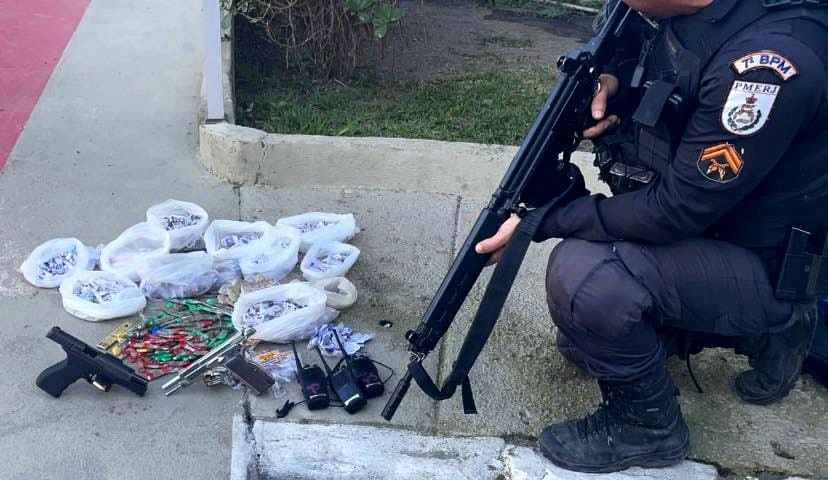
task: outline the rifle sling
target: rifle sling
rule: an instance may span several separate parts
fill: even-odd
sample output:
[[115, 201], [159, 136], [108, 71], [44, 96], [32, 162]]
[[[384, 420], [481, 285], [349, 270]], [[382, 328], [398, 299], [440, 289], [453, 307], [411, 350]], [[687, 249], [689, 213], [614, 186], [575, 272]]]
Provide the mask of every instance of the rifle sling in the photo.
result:
[[442, 389], [438, 388], [421, 363], [417, 361], [409, 363], [408, 369], [413, 378], [426, 395], [436, 400], [444, 400], [452, 397], [458, 385], [462, 385], [462, 394], [464, 413], [469, 414], [477, 413], [468, 374], [485, 345], [498, 319], [529, 246], [543, 219], [549, 210], [559, 202], [553, 201], [546, 205], [532, 210], [523, 217], [496, 266], [460, 352], [451, 372], [448, 376]]

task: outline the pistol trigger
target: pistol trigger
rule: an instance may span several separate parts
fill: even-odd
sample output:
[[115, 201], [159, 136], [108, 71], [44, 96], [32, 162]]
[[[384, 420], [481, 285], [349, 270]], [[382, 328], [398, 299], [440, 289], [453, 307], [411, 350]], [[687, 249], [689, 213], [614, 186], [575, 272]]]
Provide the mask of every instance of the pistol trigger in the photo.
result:
[[93, 375], [90, 380], [93, 385], [104, 392], [108, 392], [111, 388], [111, 383], [107, 382], [103, 380], [97, 375]]

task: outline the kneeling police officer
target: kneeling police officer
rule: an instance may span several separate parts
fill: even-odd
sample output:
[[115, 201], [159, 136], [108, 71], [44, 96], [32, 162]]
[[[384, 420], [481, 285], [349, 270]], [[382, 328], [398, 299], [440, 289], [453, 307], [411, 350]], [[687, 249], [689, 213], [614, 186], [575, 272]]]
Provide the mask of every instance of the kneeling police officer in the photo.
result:
[[[707, 347], [729, 347], [748, 356], [752, 369], [737, 376], [734, 390], [745, 403], [768, 404], [782, 400], [794, 386], [813, 337], [817, 318], [814, 283], [826, 276], [786, 266], [793, 232], [818, 232], [828, 224], [828, 1], [765, 0], [625, 0], [641, 16], [632, 36], [618, 48], [616, 58], [601, 78], [592, 105], [595, 125], [583, 133], [596, 142], [596, 165], [614, 193], [610, 198], [597, 194], [582, 197], [547, 215], [534, 241], [563, 238], [550, 255], [546, 283], [548, 309], [558, 329], [558, 347], [564, 356], [598, 381], [603, 400], [597, 410], [585, 418], [548, 426], [538, 437], [543, 454], [561, 467], [586, 472], [610, 472], [633, 466], [665, 467], [687, 457], [690, 436], [665, 365], [670, 354], [685, 357]], [[520, 220], [516, 216], [503, 224], [497, 234], [477, 245], [478, 253], [493, 253], [496, 261]], [[796, 239], [821, 258], [824, 237], [808, 235]], [[799, 290], [780, 292], [780, 285], [810, 285]]]

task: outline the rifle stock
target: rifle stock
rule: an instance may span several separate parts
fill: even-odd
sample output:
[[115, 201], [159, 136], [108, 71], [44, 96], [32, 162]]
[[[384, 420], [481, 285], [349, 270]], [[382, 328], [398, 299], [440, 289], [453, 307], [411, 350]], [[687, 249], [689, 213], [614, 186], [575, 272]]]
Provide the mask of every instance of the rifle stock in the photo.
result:
[[[590, 120], [589, 109], [597, 78], [614, 53], [615, 43], [621, 36], [633, 11], [619, 0], [608, 14], [602, 27], [583, 49], [570, 52], [558, 60], [559, 77], [488, 205], [481, 213], [471, 230], [416, 329], [406, 333], [411, 357], [407, 371], [394, 390], [381, 414], [387, 420], [391, 420], [407, 392], [413, 378], [412, 371], [419, 369], [426, 356], [433, 351], [451, 324], [489, 259], [489, 254], [479, 254], [473, 249], [478, 242], [494, 235], [505, 220], [525, 207], [535, 208], [548, 204], [568, 188], [573, 179], [568, 174], [570, 156], [582, 140], [582, 132]], [[452, 395], [456, 384], [442, 392], [442, 396], [429, 395], [440, 400]]]

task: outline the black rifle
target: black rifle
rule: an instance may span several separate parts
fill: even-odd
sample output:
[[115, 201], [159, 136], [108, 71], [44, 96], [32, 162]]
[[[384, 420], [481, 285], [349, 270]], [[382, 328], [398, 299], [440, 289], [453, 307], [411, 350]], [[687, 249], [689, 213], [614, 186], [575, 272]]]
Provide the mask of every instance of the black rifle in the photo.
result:
[[[498, 317], [531, 240], [545, 214], [550, 210], [587, 193], [579, 169], [570, 163], [571, 154], [581, 142], [583, 130], [591, 123], [590, 106], [599, 76], [612, 57], [625, 28], [634, 12], [619, 0], [606, 15], [599, 31], [583, 49], [573, 50], [558, 60], [559, 76], [549, 96], [488, 205], [480, 214], [416, 330], [406, 332], [411, 358], [406, 373], [390, 397], [381, 415], [387, 420], [391, 420], [413, 379], [427, 395], [440, 401], [452, 397], [457, 386], [462, 384], [465, 413], [476, 413], [468, 376], [470, 370], [485, 344]], [[441, 388], [437, 387], [422, 365], [423, 360], [435, 347], [448, 329], [490, 257], [476, 253], [474, 249], [478, 242], [494, 235], [500, 227], [513, 213], [520, 215], [522, 219], [494, 272], [454, 366]]]
[[92, 347], [55, 326], [48, 332], [47, 337], [62, 346], [66, 353], [67, 358], [60, 362], [45, 369], [36, 379], [37, 386], [56, 398], [60, 396], [64, 389], [79, 379], [82, 378], [103, 391], [109, 391], [113, 384], [118, 384], [141, 396], [146, 392], [148, 380], [140, 375], [135, 374], [134, 370], [124, 365], [122, 361], [115, 356]]

